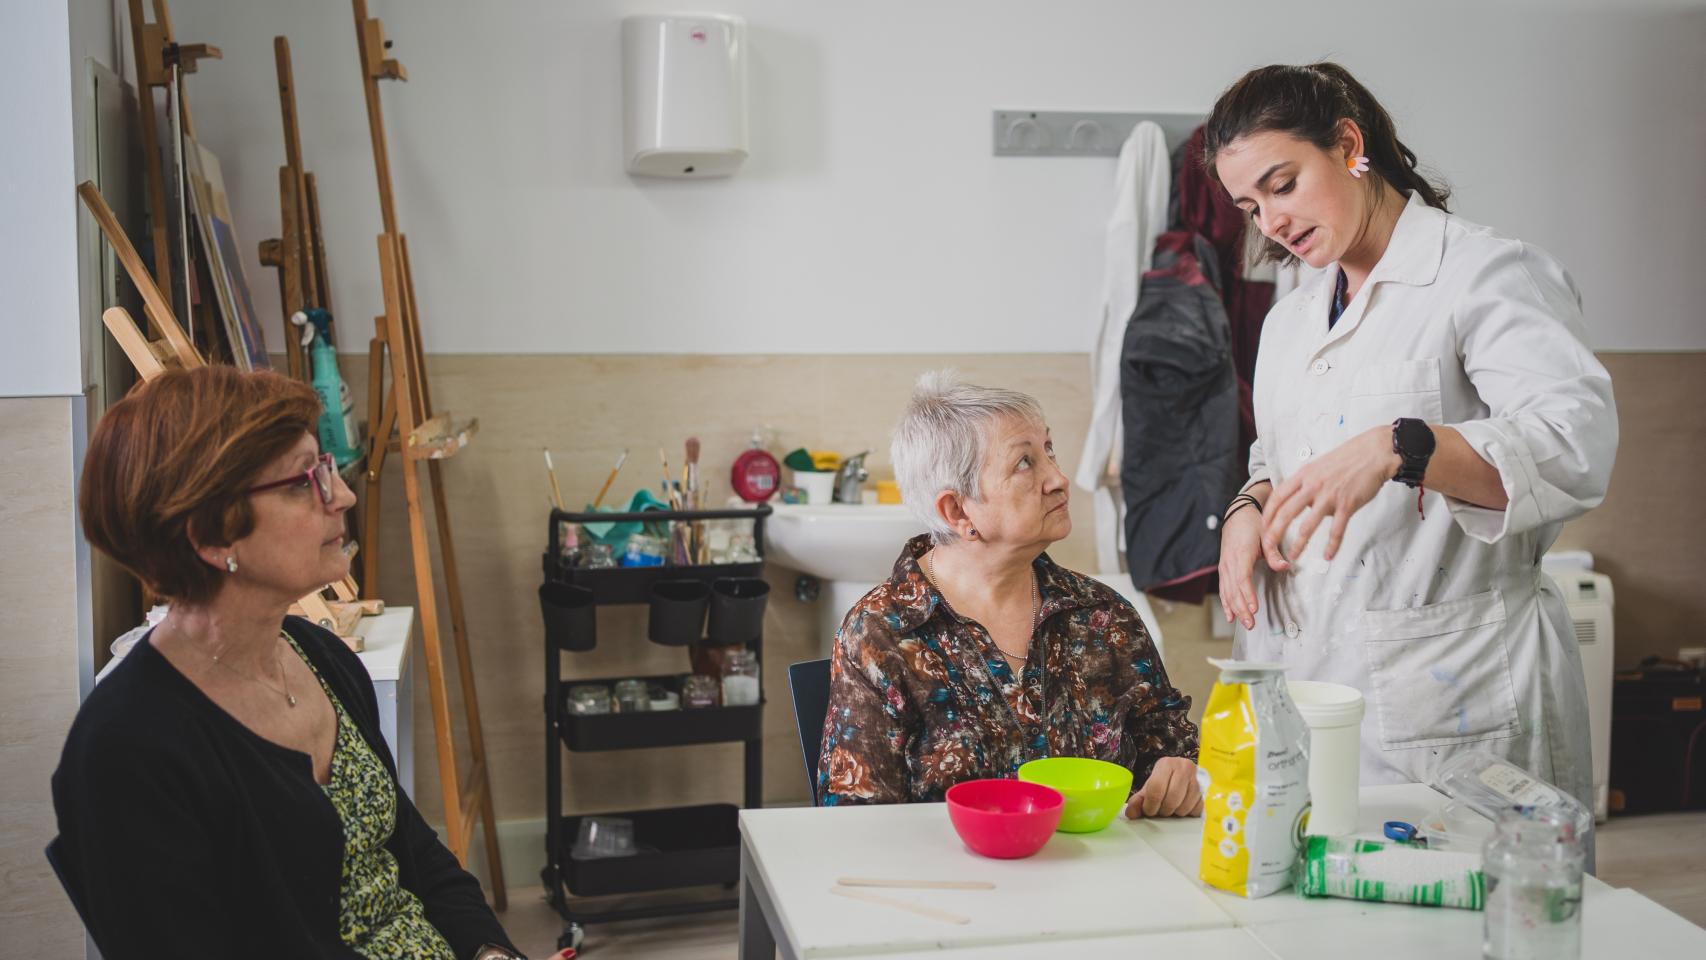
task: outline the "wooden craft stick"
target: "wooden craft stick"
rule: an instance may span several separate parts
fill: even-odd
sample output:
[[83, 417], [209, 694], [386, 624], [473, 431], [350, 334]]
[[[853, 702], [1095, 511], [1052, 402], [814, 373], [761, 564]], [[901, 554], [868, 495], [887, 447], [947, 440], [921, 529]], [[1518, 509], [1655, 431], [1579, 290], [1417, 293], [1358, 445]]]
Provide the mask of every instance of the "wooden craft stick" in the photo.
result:
[[997, 888], [994, 883], [983, 881], [885, 879], [841, 877], [836, 881], [839, 886], [848, 887], [870, 887], [908, 889], [946, 889], [969, 890], [991, 890]]
[[967, 917], [867, 892], [855, 888], [840, 886], [833, 886], [829, 889], [832, 894], [910, 912], [944, 922], [959, 925], [968, 925], [972, 921]]

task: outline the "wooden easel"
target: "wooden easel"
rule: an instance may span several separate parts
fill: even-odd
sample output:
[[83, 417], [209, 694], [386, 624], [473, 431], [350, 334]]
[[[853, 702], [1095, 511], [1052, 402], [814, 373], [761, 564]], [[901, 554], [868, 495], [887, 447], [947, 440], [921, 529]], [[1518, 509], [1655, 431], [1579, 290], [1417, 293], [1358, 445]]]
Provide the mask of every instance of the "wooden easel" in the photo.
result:
[[172, 250], [169, 242], [165, 184], [155, 110], [155, 90], [167, 90], [180, 118], [183, 131], [194, 139], [193, 123], [187, 107], [180, 103], [176, 86], [177, 75], [195, 73], [199, 59], [220, 59], [223, 53], [210, 44], [178, 44], [175, 38], [166, 0], [153, 0], [154, 23], [146, 20], [142, 0], [129, 0], [128, 5], [138, 85], [138, 100], [145, 158], [149, 210], [151, 215], [150, 231], [153, 248], [155, 284], [168, 311], [171, 307], [172, 275]]
[[308, 380], [308, 366], [300, 344], [301, 334], [290, 320], [300, 310], [328, 306], [329, 297], [324, 285], [324, 249], [319, 237], [317, 197], [310, 190], [311, 175], [305, 170], [301, 150], [293, 74], [288, 38], [280, 36], [274, 38], [274, 44], [286, 158], [286, 164], [279, 169], [281, 237], [260, 242], [260, 263], [278, 269], [288, 372], [294, 378]]
[[[102, 312], [103, 323], [145, 380], [152, 380], [171, 369], [192, 369], [207, 365], [202, 355], [190, 341], [172, 313], [160, 289], [94, 183], [86, 181], [78, 186], [78, 193], [142, 297], [145, 313], [153, 328], [162, 332], [162, 339], [151, 342], [124, 308], [114, 306]], [[328, 587], [337, 599], [329, 602], [316, 591], [299, 599], [291, 611], [335, 632], [352, 650], [361, 651], [362, 639], [353, 632], [358, 618], [383, 613], [383, 601], [356, 599], [354, 579], [347, 575], [339, 582]]]
[[[368, 17], [365, 0], [351, 0], [384, 227], [378, 246], [385, 315], [377, 318], [369, 357], [368, 456], [363, 589], [370, 596], [377, 586], [380, 484], [387, 453], [395, 448], [403, 461], [403, 478], [422, 635], [432, 707], [448, 846], [465, 864], [478, 808], [495, 908], [505, 910], [506, 898], [484, 744], [441, 462], [459, 453], [477, 429], [477, 420], [453, 421], [448, 413], [434, 414], [426, 375], [407, 243], [396, 222], [378, 82], [386, 79], [407, 80], [401, 63], [387, 56], [381, 21]], [[422, 459], [427, 463], [471, 752], [470, 768], [465, 779], [460, 776], [442, 653], [431, 557], [417, 467]], [[389, 389], [384, 386], [387, 366], [390, 374]]]

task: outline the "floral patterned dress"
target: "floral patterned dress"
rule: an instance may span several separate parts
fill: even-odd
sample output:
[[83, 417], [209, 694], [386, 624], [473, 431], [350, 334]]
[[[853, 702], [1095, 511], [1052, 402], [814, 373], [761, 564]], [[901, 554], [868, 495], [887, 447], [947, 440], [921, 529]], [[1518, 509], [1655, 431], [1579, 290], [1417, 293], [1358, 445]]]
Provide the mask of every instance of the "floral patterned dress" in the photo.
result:
[[331, 761], [330, 781], [323, 788], [343, 823], [345, 842], [340, 888], [340, 937], [351, 949], [369, 960], [455, 960], [455, 953], [439, 931], [426, 919], [422, 903], [415, 894], [399, 885], [399, 864], [385, 845], [396, 826], [396, 785], [389, 772], [295, 640], [286, 636], [296, 653], [313, 669], [337, 714], [336, 742]]
[[1191, 700], [1172, 687], [1145, 627], [1132, 606], [1103, 584], [1058, 566], [1044, 553], [1033, 564], [1041, 597], [1040, 623], [1033, 634], [1025, 667], [1016, 675], [983, 626], [954, 612], [925, 576], [918, 561], [931, 546], [925, 535], [907, 542], [890, 577], [854, 605], [838, 631], [832, 655], [830, 691], [819, 768], [819, 795], [822, 805], [939, 801], [952, 784], [972, 779], [1014, 776], [1023, 762], [1049, 756], [1092, 757], [1131, 768], [1136, 786], [1144, 784], [1157, 760], [1164, 757], [1196, 758], [1199, 733], [1188, 717]]

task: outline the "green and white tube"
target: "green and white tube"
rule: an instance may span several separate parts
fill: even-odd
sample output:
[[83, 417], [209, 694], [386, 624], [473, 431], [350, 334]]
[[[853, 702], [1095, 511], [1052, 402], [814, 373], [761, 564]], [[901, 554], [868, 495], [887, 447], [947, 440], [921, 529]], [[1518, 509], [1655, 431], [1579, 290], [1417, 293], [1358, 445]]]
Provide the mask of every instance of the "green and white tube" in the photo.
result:
[[1485, 882], [1478, 855], [1434, 850], [1409, 845], [1339, 837], [1307, 836], [1303, 861], [1295, 887], [1301, 896], [1328, 897], [1481, 910], [1485, 903]]

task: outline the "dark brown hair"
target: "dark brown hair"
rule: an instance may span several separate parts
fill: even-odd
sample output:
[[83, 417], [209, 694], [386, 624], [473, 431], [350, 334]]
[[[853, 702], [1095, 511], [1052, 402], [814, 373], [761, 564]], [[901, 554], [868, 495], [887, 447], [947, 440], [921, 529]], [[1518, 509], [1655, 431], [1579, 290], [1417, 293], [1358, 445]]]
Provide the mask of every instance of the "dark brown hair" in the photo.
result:
[[155, 593], [185, 603], [205, 603], [217, 592], [222, 574], [201, 560], [191, 541], [222, 546], [240, 539], [253, 530], [254, 518], [246, 492], [266, 466], [289, 451], [305, 432], [313, 432], [321, 404], [309, 386], [271, 372], [245, 373], [226, 365], [171, 371], [138, 386], [105, 413], [91, 437], [80, 481], [79, 508], [88, 541], [132, 572]]
[[[1448, 211], [1449, 188], [1442, 182], [1422, 176], [1415, 153], [1398, 138], [1390, 114], [1344, 67], [1328, 61], [1301, 66], [1273, 65], [1250, 71], [1228, 88], [1217, 101], [1204, 127], [1203, 163], [1218, 184], [1217, 153], [1241, 137], [1274, 130], [1312, 143], [1322, 150], [1330, 150], [1340, 141], [1340, 120], [1352, 119], [1362, 131], [1371, 172], [1406, 196], [1414, 189], [1429, 206]], [[1269, 259], [1288, 259], [1291, 255], [1281, 246], [1270, 244]]]

